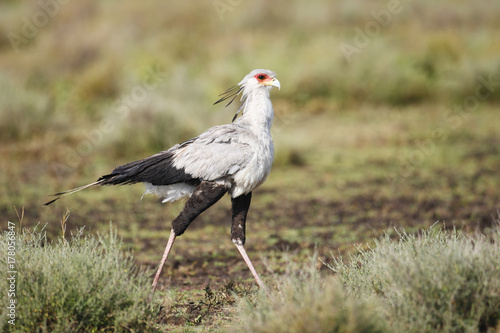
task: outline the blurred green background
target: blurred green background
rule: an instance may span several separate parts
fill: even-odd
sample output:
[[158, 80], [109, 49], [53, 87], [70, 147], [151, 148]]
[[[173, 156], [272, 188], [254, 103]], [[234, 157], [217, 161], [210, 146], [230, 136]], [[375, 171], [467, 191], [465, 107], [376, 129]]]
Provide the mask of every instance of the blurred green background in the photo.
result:
[[[352, 251], [352, 243], [368, 241], [400, 225], [410, 231], [438, 222], [471, 230], [490, 227], [500, 208], [500, 131], [498, 110], [500, 99], [500, 2], [493, 0], [475, 2], [462, 0], [422, 1], [238, 1], [220, 0], [191, 3], [184, 1], [10, 1], [0, 3], [0, 215], [5, 223], [18, 220], [14, 207], [24, 210], [23, 226], [45, 225], [51, 238], [61, 234], [59, 222], [68, 208], [71, 212], [67, 234], [84, 225], [93, 232], [107, 229], [111, 220], [126, 244], [133, 248], [140, 263], [155, 265], [160, 258], [173, 219], [182, 207], [182, 203], [163, 205], [147, 196], [141, 202], [142, 186], [91, 189], [42, 208], [50, 194], [94, 181], [117, 166], [147, 156], [190, 138], [213, 125], [230, 122], [237, 106], [212, 105], [217, 96], [253, 69], [266, 68], [276, 72], [283, 89], [271, 92], [276, 115], [273, 130], [277, 158], [267, 182], [255, 191], [247, 228], [247, 248], [261, 270], [260, 255], [279, 259], [285, 250], [299, 261], [316, 248], [326, 262], [330, 252]], [[185, 287], [234, 278], [252, 280], [230, 241], [230, 201], [226, 198], [201, 216], [176, 244], [164, 278], [171, 277], [170, 284]]]

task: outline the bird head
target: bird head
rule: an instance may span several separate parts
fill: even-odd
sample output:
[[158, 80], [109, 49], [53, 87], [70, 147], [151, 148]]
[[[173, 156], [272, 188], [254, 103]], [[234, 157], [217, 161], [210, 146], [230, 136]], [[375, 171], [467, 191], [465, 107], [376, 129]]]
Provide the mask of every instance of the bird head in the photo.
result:
[[277, 79], [275, 73], [269, 70], [261, 69], [255, 69], [243, 78], [238, 85], [246, 90], [247, 88], [253, 89], [263, 87], [261, 88], [266, 88], [269, 90], [273, 87], [278, 87], [280, 90], [280, 83]]
[[236, 85], [230, 88], [219, 96], [223, 96], [216, 102], [214, 104], [230, 99], [229, 103], [225, 106], [229, 106], [240, 93], [243, 92], [242, 97], [242, 101], [247, 97], [249, 93], [257, 89], [265, 89], [269, 91], [274, 87], [278, 87], [280, 90], [280, 83], [276, 77], [275, 73], [269, 70], [263, 69], [255, 69], [248, 74]]

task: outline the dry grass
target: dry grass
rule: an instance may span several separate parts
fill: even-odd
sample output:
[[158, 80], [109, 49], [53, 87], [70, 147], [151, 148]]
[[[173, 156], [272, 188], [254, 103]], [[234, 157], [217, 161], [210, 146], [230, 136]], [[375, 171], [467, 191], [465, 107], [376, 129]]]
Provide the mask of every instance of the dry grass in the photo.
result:
[[375, 299], [387, 310], [389, 321], [397, 333], [403, 330], [414, 332], [491, 332], [500, 329], [500, 282], [497, 277], [500, 272], [500, 262], [498, 258], [500, 250], [500, 230], [497, 225], [485, 235], [468, 236], [454, 230], [447, 232], [436, 227], [423, 231], [417, 236], [401, 232], [399, 241], [393, 241], [388, 237], [377, 243], [373, 250], [363, 251], [358, 255], [349, 258], [349, 265], [337, 258], [331, 267], [351, 294], [370, 299]]

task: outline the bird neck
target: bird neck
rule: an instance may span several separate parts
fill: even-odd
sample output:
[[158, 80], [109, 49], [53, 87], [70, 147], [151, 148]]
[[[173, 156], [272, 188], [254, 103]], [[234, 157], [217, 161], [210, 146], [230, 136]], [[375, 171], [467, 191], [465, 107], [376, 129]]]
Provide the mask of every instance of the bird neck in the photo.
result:
[[262, 89], [255, 89], [244, 95], [245, 98], [243, 103], [240, 108], [242, 115], [236, 121], [243, 123], [251, 127], [255, 131], [263, 131], [261, 130], [269, 131], [272, 125], [274, 113], [272, 103], [270, 97], [270, 88], [266, 88]]

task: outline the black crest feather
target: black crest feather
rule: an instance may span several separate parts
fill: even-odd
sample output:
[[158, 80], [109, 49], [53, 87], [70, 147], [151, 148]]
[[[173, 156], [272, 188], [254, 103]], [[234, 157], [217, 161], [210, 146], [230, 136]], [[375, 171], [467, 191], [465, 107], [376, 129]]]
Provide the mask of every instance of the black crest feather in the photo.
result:
[[222, 96], [219, 100], [214, 103], [214, 105], [224, 101], [228, 99], [231, 99], [228, 104], [225, 105], [225, 107], [229, 106], [243, 89], [243, 86], [236, 85], [228, 89], [223, 93], [218, 96]]

